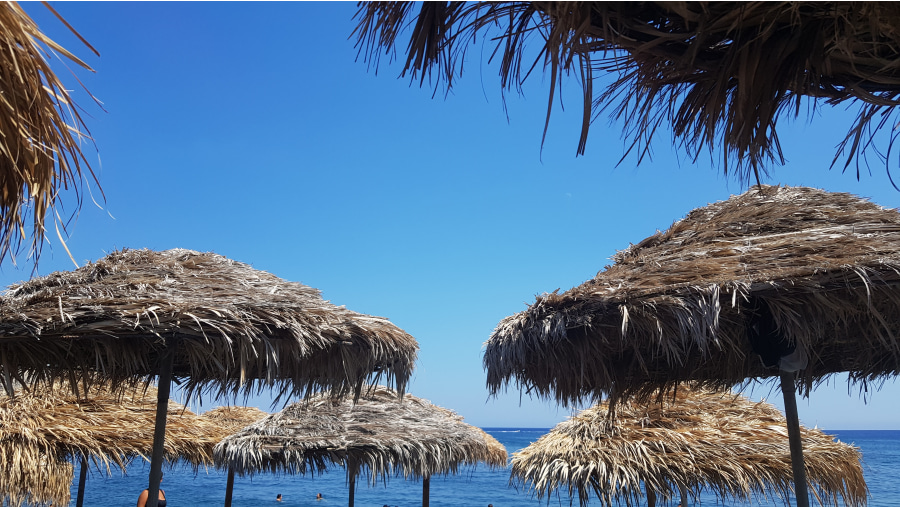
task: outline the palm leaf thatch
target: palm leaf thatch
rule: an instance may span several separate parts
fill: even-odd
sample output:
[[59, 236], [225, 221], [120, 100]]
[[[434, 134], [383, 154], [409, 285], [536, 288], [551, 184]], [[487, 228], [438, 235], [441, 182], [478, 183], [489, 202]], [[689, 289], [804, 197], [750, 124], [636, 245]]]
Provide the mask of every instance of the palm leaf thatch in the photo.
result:
[[[0, 432], [3, 441], [25, 440], [27, 435], [33, 438], [40, 438], [58, 452], [54, 454], [71, 458], [85, 456], [107, 469], [114, 464], [124, 470], [130, 460], [137, 457], [148, 459], [153, 441], [153, 424], [157, 401], [156, 389], [147, 385], [126, 393], [115, 393], [106, 386], [93, 386], [83, 399], [75, 395], [65, 386], [38, 386], [27, 392], [19, 392], [13, 397], [0, 395], [0, 417], [4, 422]], [[211, 449], [227, 432], [213, 420], [200, 417], [178, 403], [169, 400], [165, 447], [165, 458], [172, 463], [182, 458], [195, 466], [213, 464]]]
[[[85, 170], [97, 184], [96, 177], [81, 150], [81, 140], [90, 136], [76, 105], [45, 57], [51, 51], [92, 72], [89, 66], [41, 32], [37, 25], [16, 2], [0, 2], [0, 132], [0, 229], [0, 261], [24, 240], [26, 225], [31, 221], [31, 250], [38, 256], [46, 232], [45, 221], [51, 212], [59, 234], [59, 216], [57, 204], [62, 190], [75, 189], [79, 208], [81, 204], [80, 188]], [[82, 37], [72, 30], [90, 50], [99, 55]], [[44, 4], [58, 16], [49, 4]], [[68, 28], [72, 28], [60, 18]]]
[[[698, 495], [705, 487], [720, 496], [749, 501], [754, 494], [766, 496], [772, 492], [787, 502], [793, 492], [791, 458], [784, 418], [776, 408], [765, 402], [754, 403], [740, 395], [717, 394], [695, 389], [679, 389], [674, 397], [666, 396], [650, 404], [624, 403], [617, 406], [614, 423], [610, 424], [608, 403], [597, 405], [559, 424], [549, 433], [512, 456], [512, 478], [526, 483], [541, 497], [564, 487], [584, 505], [594, 496], [607, 506], [623, 503], [628, 506], [641, 504], [641, 486], [662, 498], [677, 497], [681, 485]], [[858, 448], [839, 442], [817, 429], [801, 428], [807, 473], [813, 494], [820, 505], [860, 507], [866, 505], [868, 491], [863, 475]]]
[[[138, 457], [148, 459], [153, 443], [153, 423], [157, 401], [155, 388], [146, 387], [124, 394], [115, 394], [105, 386], [95, 386], [86, 393], [86, 398], [76, 397], [68, 388], [41, 386], [26, 392], [17, 392], [15, 397], [0, 396], [0, 466], [3, 470], [3, 477], [0, 481], [0, 495], [11, 504], [53, 502], [60, 505], [69, 504], [69, 487], [72, 482], [72, 465], [67, 461], [80, 459], [83, 467], [88, 459], [109, 472], [111, 465], [119, 466], [124, 472], [129, 461]], [[183, 458], [195, 467], [212, 465], [212, 447], [229, 433], [213, 420], [198, 417], [180, 404], [169, 402], [167, 436], [165, 443], [165, 458], [171, 463]]]
[[216, 424], [225, 434], [222, 439], [241, 429], [265, 417], [270, 414], [255, 407], [243, 406], [220, 406], [203, 413], [200, 417]]
[[[73, 479], [73, 465], [62, 457], [48, 453], [48, 448], [42, 440], [23, 433], [13, 440], [5, 438], [0, 439], [0, 501], [3, 505], [11, 507], [20, 507], [24, 505], [45, 505], [49, 503], [64, 506], [70, 503], [70, 489]], [[4, 427], [9, 421], [4, 421]]]
[[323, 300], [317, 289], [285, 280], [216, 254], [176, 249], [164, 251], [122, 250], [71, 272], [58, 272], [10, 287], [0, 301], [0, 357], [6, 388], [30, 375], [43, 380], [71, 380], [72, 387], [101, 380], [144, 380], [158, 374], [162, 355], [174, 350], [174, 376], [187, 377], [185, 387], [190, 394], [205, 386], [215, 386], [221, 394], [250, 392], [253, 386], [280, 386], [280, 393], [302, 393], [321, 388], [356, 393], [373, 373], [403, 387], [412, 371], [418, 348], [415, 339], [385, 319], [356, 313]]
[[[693, 210], [684, 219], [615, 255], [614, 263], [583, 284], [565, 292], [540, 295], [527, 310], [503, 319], [486, 342], [484, 361], [490, 390], [495, 394], [514, 380], [520, 387], [565, 404], [607, 394], [613, 397], [650, 392], [691, 379], [709, 387], [732, 387], [749, 378], [777, 377], [781, 357], [807, 355], [808, 364], [796, 373], [802, 390], [836, 372], [849, 372], [851, 381], [864, 383], [900, 373], [900, 213], [846, 193], [833, 193], [810, 188], [761, 186], [727, 200]], [[755, 323], [766, 318], [783, 341], [751, 345]], [[765, 351], [767, 345], [782, 347], [785, 352], [772, 359]]]
[[[900, 30], [900, 6], [887, 2], [470, 2], [360, 2], [356, 35], [361, 54], [377, 64], [381, 53], [392, 54], [403, 41], [397, 39], [410, 26], [403, 73], [423, 80], [434, 72], [449, 88], [463, 71], [467, 49], [487, 44], [493, 47], [491, 57], [500, 59], [501, 89], [518, 89], [541, 66], [550, 77], [548, 121], [556, 88], [572, 73], [584, 90], [582, 125], [578, 153], [584, 153], [590, 124], [605, 111], [624, 122], [626, 140], [642, 159], [658, 129], [669, 126], [675, 142], [695, 158], [704, 150], [720, 150], [723, 170], [746, 182], [772, 162], [783, 163], [776, 127], [781, 116], [799, 116], [803, 109], [812, 120], [817, 105], [859, 104], [859, 111], [834, 159], [846, 156], [846, 166], [872, 147], [875, 131], [896, 124], [895, 107], [900, 101]], [[804, 96], [814, 99], [810, 108], [802, 104]]]
[[321, 472], [331, 464], [343, 465], [351, 478], [367, 471], [374, 484], [378, 477], [386, 478], [392, 474], [423, 478], [457, 472], [459, 465], [483, 462], [492, 467], [505, 467], [507, 457], [505, 448], [495, 439], [478, 428], [468, 425], [455, 413], [408, 394], [398, 401], [398, 392], [379, 386], [367, 389], [357, 403], [335, 398], [328, 394], [320, 394], [302, 402], [298, 402], [247, 427], [222, 441], [215, 449], [216, 464], [230, 467], [242, 476], [265, 471], [305, 474], [309, 471]]

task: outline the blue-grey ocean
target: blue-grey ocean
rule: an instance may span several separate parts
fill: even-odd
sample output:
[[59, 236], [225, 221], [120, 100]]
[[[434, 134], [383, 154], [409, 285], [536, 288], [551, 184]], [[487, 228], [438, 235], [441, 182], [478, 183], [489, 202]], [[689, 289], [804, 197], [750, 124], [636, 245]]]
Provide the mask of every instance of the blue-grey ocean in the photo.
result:
[[[264, 474], [244, 478], [236, 477], [233, 503], [235, 507], [282, 506], [331, 507], [347, 505], [348, 493], [343, 470], [335, 467], [330, 472], [317, 476], [291, 476]], [[430, 505], [435, 507], [464, 506], [486, 507], [489, 503], [496, 507], [523, 506], [569, 506], [571, 500], [565, 495], [539, 500], [522, 490], [509, 487], [509, 470], [493, 470], [481, 466], [463, 469], [457, 476], [431, 478]], [[869, 507], [900, 507], [900, 431], [849, 430], [845, 431], [826, 431], [843, 442], [855, 444], [862, 450], [864, 472], [870, 491]], [[166, 471], [163, 486], [170, 507], [220, 506], [224, 503], [226, 475], [214, 469], [203, 470], [195, 474], [189, 466], [176, 465]], [[93, 507], [134, 506], [140, 491], [146, 487], [149, 465], [137, 461], [129, 467], [127, 475], [115, 470], [110, 477], [93, 469], [88, 477], [84, 505]], [[421, 482], [392, 478], [388, 482], [372, 485], [361, 479], [357, 485], [355, 505], [361, 507], [381, 507], [385, 505], [408, 507], [421, 505]], [[485, 428], [512, 453], [534, 441], [549, 430], [528, 428]], [[749, 505], [717, 498], [711, 494], [702, 494], [697, 505], [707, 506], [750, 507], [757, 505], [783, 506], [779, 500], [759, 501]], [[72, 484], [72, 506], [75, 502], [76, 485]], [[316, 493], [322, 493], [324, 500], [315, 501]], [[278, 493], [283, 494], [283, 502], [275, 502]]]

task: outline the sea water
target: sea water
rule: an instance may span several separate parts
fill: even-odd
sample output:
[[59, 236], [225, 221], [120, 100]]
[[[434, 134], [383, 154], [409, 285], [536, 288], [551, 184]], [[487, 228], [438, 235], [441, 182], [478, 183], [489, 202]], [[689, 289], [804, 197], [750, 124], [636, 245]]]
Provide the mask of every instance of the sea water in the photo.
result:
[[[285, 507], [289, 506], [324, 507], [346, 506], [348, 502], [348, 489], [343, 469], [336, 467], [321, 475], [293, 476], [264, 473], [249, 477], [236, 476], [233, 497], [233, 507]], [[571, 501], [564, 491], [542, 500], [538, 499], [521, 486], [509, 486], [509, 469], [493, 470], [481, 465], [476, 467], [463, 467], [456, 476], [432, 477], [430, 488], [430, 505], [436, 507], [465, 506], [484, 507], [491, 503], [495, 507], [526, 506], [578, 506], [578, 500]], [[900, 507], [900, 431], [856, 431], [827, 431], [843, 442], [855, 444], [862, 450], [864, 474], [870, 490], [869, 507]], [[178, 464], [166, 470], [162, 486], [170, 507], [193, 507], [220, 506], [224, 504], [226, 473], [213, 469], [202, 469], [195, 473], [189, 465]], [[129, 466], [126, 475], [114, 470], [111, 477], [92, 468], [86, 484], [84, 505], [93, 507], [134, 506], [141, 491], [146, 487], [150, 464], [138, 461]], [[420, 506], [422, 501], [422, 482], [393, 476], [386, 481], [372, 485], [363, 478], [358, 479], [354, 505], [361, 507], [382, 507], [386, 505], [407, 507]], [[484, 428], [512, 453], [528, 445], [550, 430], [527, 428]], [[779, 506], [784, 504], [778, 499], [760, 499], [746, 504], [704, 493], [693, 506], [732, 507]], [[75, 504], [77, 484], [73, 484], [71, 505]], [[277, 494], [283, 494], [283, 502], [274, 501]], [[324, 500], [316, 501], [316, 493], [322, 493]], [[590, 504], [599, 507], [599, 500]]]

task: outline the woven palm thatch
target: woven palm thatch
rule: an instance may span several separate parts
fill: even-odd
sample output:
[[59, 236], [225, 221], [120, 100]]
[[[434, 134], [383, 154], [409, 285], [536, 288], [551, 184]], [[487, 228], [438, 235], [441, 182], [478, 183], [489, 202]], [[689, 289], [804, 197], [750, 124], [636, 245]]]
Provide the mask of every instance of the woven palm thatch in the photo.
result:
[[250, 392], [253, 386], [279, 386], [282, 393], [299, 393], [326, 388], [347, 392], [359, 389], [371, 374], [403, 387], [412, 371], [418, 348], [415, 339], [383, 318], [360, 314], [324, 301], [317, 289], [285, 280], [216, 254], [175, 249], [166, 251], [122, 250], [71, 272], [58, 272], [10, 287], [0, 301], [0, 353], [7, 389], [15, 378], [22, 382], [27, 373], [39, 379], [78, 380], [89, 383], [97, 380], [143, 380], [158, 373], [163, 351], [174, 350], [174, 376], [188, 377], [184, 386], [189, 394], [204, 386], [215, 386], [220, 394]]
[[692, 379], [710, 387], [730, 387], [750, 378], [778, 376], [778, 369], [767, 368], [751, 346], [750, 324], [767, 312], [787, 344], [808, 356], [808, 365], [796, 373], [802, 390], [836, 372], [849, 372], [851, 381], [869, 382], [900, 373], [900, 214], [850, 194], [828, 192], [811, 188], [764, 186], [693, 211], [672, 226], [614, 255], [614, 262], [590, 280], [565, 292], [540, 295], [526, 310], [502, 320], [487, 341], [484, 356], [489, 388], [495, 393], [513, 381], [532, 392], [565, 403], [607, 394], [614, 397], [650, 391]]
[[[776, 408], [765, 402], [754, 403], [740, 395], [711, 393], [701, 390], [679, 389], [674, 397], [666, 396], [660, 401], [648, 404], [624, 403], [617, 406], [615, 425], [609, 425], [608, 403], [597, 405], [557, 425], [552, 431], [512, 456], [512, 479], [524, 482], [541, 497], [559, 489], [566, 489], [584, 505], [592, 498], [598, 498], [605, 504], [641, 505], [641, 486], [663, 498], [677, 497], [681, 485], [696, 494], [705, 488], [720, 496], [749, 501], [754, 494], [766, 496], [773, 493], [787, 503], [793, 492], [791, 458], [784, 418]], [[866, 505], [868, 492], [860, 462], [861, 454], [858, 448], [836, 441], [817, 429], [802, 428], [808, 480], [816, 500], [822, 505], [858, 507]]]
[[783, 162], [776, 127], [781, 116], [798, 116], [803, 109], [812, 120], [815, 111], [801, 102], [802, 97], [816, 98], [815, 104], [858, 104], [860, 109], [834, 159], [845, 156], [847, 163], [870, 147], [874, 131], [896, 123], [895, 107], [900, 99], [900, 29], [900, 6], [885, 2], [432, 2], [417, 4], [400, 2], [360, 3], [356, 33], [362, 54], [377, 63], [381, 52], [394, 52], [402, 32], [411, 25], [403, 73], [424, 79], [434, 71], [449, 87], [463, 71], [467, 48], [488, 45], [500, 62], [502, 89], [517, 89], [542, 66], [550, 77], [549, 106], [562, 79], [573, 73], [584, 88], [582, 130], [578, 151], [584, 153], [589, 126], [605, 110], [625, 123], [625, 136], [641, 158], [648, 153], [650, 140], [659, 128], [670, 126], [675, 142], [694, 156], [721, 148], [723, 171], [734, 171], [743, 182], [771, 161]]
[[380, 386], [367, 389], [356, 404], [324, 394], [296, 403], [249, 426], [229, 437], [215, 447], [216, 464], [230, 467], [242, 476], [265, 471], [304, 474], [309, 471], [321, 472], [331, 464], [344, 465], [350, 478], [367, 471], [374, 484], [378, 477], [386, 478], [392, 474], [424, 478], [456, 472], [460, 465], [483, 462], [492, 467], [505, 467], [507, 457], [505, 448], [495, 439], [478, 428], [468, 425], [455, 413], [408, 394], [398, 401], [398, 392]]
[[[31, 248], [37, 256], [46, 231], [45, 222], [49, 213], [56, 214], [50, 217], [59, 227], [57, 205], [61, 191], [71, 189], [78, 191], [86, 172], [96, 184], [97, 179], [82, 152], [80, 141], [90, 136], [69, 93], [48, 64], [46, 48], [85, 69], [92, 71], [88, 65], [45, 35], [16, 2], [0, 2], [0, 126], [0, 235], [0, 260], [21, 244], [29, 219], [31, 223]], [[91, 51], [100, 56], [76, 31], [72, 30]], [[79, 193], [77, 200], [80, 208], [81, 197]], [[73, 29], [60, 17], [67, 28]], [[47, 8], [59, 16], [48, 4]]]

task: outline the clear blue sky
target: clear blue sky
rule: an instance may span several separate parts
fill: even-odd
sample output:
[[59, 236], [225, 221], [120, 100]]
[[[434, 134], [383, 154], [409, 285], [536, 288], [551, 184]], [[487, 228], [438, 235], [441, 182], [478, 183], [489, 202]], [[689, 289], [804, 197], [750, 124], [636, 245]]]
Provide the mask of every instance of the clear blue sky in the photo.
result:
[[[694, 164], [672, 149], [665, 134], [656, 141], [653, 160], [637, 166], [633, 157], [616, 166], [623, 153], [620, 125], [600, 120], [593, 127], [586, 156], [576, 157], [580, 101], [574, 81], [564, 92], [565, 110], [556, 108], [544, 149], [540, 149], [548, 82], [534, 77], [522, 96], [511, 95], [504, 110], [499, 90], [498, 67], [475, 49], [453, 93], [447, 96], [397, 78], [401, 68], [384, 60], [377, 74], [357, 57], [351, 40], [355, 3], [53, 3], [57, 10], [102, 54], [94, 58], [37, 2], [25, 5], [44, 31], [87, 60], [98, 72], [76, 74], [104, 104], [105, 112], [80, 95], [99, 153], [91, 152], [106, 198], [100, 209], [88, 199], [70, 229], [69, 247], [79, 264], [120, 248], [185, 248], [215, 252], [322, 290], [326, 299], [360, 312], [387, 317], [417, 338], [422, 349], [409, 392], [452, 409], [477, 426], [551, 426], [570, 414], [547, 401], [530, 399], [514, 390], [497, 398], [487, 398], [481, 346], [500, 319], [524, 309], [540, 293], [569, 288], [595, 275], [616, 251], [665, 228], [694, 208], [746, 190], [736, 181], [724, 179], [709, 163]], [[826, 110], [813, 122], [783, 123], [780, 131], [788, 162], [766, 182], [810, 186], [859, 194], [891, 208], [900, 206], [900, 193], [891, 187], [881, 163], [875, 161], [861, 179], [827, 167], [854, 111]], [[829, 429], [900, 428], [899, 387], [893, 382], [868, 395], [868, 404], [840, 377], [799, 403], [801, 422]], [[45, 247], [38, 274], [73, 268], [63, 248], [55, 241]], [[21, 256], [18, 268], [4, 261], [0, 278], [4, 286], [30, 277], [32, 264]], [[748, 394], [755, 399], [766, 397], [781, 407], [780, 393], [763, 384]], [[80, 85], [60, 66], [62, 78], [74, 89]], [[268, 399], [250, 401], [268, 409]], [[71, 212], [72, 194], [62, 198]]]

